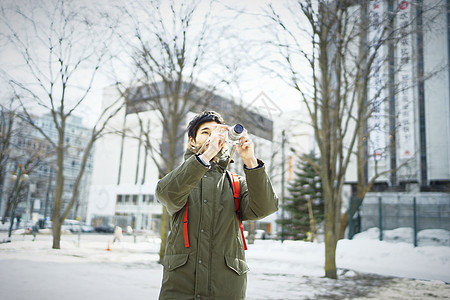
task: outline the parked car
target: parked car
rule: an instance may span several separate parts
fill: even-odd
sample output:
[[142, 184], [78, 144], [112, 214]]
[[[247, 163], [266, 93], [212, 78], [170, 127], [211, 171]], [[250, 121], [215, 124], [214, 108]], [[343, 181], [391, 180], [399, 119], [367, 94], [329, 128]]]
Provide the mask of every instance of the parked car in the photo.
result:
[[114, 226], [108, 225], [102, 225], [94, 227], [94, 229], [96, 232], [109, 233], [113, 233], [114, 231]]
[[61, 231], [79, 232], [82, 229], [80, 228], [81, 224], [80, 221], [76, 220], [66, 219], [63, 223], [61, 227]]
[[82, 224], [81, 227], [81, 231], [84, 232], [88, 233], [89, 232], [93, 232], [95, 231], [94, 227], [90, 225]]

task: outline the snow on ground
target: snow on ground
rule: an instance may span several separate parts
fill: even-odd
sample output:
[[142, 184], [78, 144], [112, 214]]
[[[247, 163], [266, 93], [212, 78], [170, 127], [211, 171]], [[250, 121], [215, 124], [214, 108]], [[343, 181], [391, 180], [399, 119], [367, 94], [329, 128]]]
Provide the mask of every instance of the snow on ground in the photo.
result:
[[[378, 241], [378, 229], [371, 229], [355, 236], [354, 240], [343, 240], [338, 243], [336, 258], [340, 280], [324, 279], [324, 244], [290, 241], [257, 240], [246, 253], [249, 266], [247, 295], [249, 299], [450, 299], [450, 232], [441, 230], [419, 232], [419, 247], [413, 247], [412, 240], [403, 238], [411, 234], [409, 228], [383, 232], [386, 241]], [[92, 299], [106, 300], [133, 299], [157, 299], [161, 282], [162, 268], [158, 263], [159, 239], [151, 236], [137, 236], [135, 243], [133, 236], [127, 236], [119, 243], [111, 244], [113, 236], [97, 234], [63, 235], [60, 250], [51, 249], [52, 236], [40, 234], [33, 243], [32, 236], [14, 235], [11, 243], [0, 244], [0, 287], [1, 299], [13, 300]], [[6, 237], [6, 232], [0, 232], [0, 241]]]

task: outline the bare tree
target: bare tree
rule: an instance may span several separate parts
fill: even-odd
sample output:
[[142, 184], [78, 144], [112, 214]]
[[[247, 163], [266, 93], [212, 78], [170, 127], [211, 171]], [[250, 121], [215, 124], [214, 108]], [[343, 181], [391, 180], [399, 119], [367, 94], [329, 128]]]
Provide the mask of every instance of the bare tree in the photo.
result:
[[[60, 249], [61, 226], [76, 200], [88, 157], [95, 141], [103, 134], [106, 125], [111, 117], [122, 108], [114, 103], [102, 111], [91, 131], [91, 136], [81, 155], [81, 166], [73, 188], [71, 201], [65, 205], [62, 199], [65, 182], [64, 166], [66, 151], [73, 146], [66, 141], [66, 127], [68, 119], [85, 105], [92, 89], [96, 76], [108, 58], [108, 48], [115, 26], [101, 26], [104, 15], [88, 7], [75, 7], [76, 3], [59, 0], [46, 3], [30, 1], [26, 6], [22, 3], [16, 5], [10, 4], [2, 6], [0, 23], [5, 29], [2, 37], [6, 41], [5, 45], [20, 55], [20, 68], [27, 73], [18, 73], [13, 70], [3, 70], [21, 103], [21, 108], [26, 119], [48, 142], [56, 152], [56, 187], [53, 218], [53, 248]], [[49, 113], [57, 133], [55, 138], [44, 128], [38, 126], [30, 110], [36, 110]]]
[[[224, 61], [233, 56], [233, 52], [217, 56], [218, 44], [227, 36], [223, 24], [213, 23], [211, 16], [211, 3], [196, 1], [137, 1], [132, 4], [120, 6], [121, 11], [133, 34], [123, 34], [122, 40], [131, 56], [134, 77], [120, 92], [127, 104], [127, 113], [137, 116], [139, 125], [137, 131], [124, 133], [142, 141], [146, 151], [157, 167], [160, 178], [175, 168], [182, 158], [185, 142], [185, 133], [186, 115], [189, 111], [196, 112], [203, 110], [214, 96], [214, 92], [221, 88], [226, 88], [235, 80], [232, 67], [224, 71]], [[153, 132], [155, 121], [146, 119], [138, 113], [144, 111], [158, 111], [159, 122], [162, 126], [163, 138], [155, 138]], [[161, 227], [161, 236], [160, 261], [162, 261], [169, 224], [167, 210], [163, 208]]]
[[[288, 35], [281, 40], [278, 46], [289, 69], [290, 82], [299, 92], [308, 110], [320, 154], [320, 165], [310, 162], [321, 176], [325, 206], [325, 277], [336, 278], [335, 254], [339, 231], [340, 211], [342, 202], [341, 193], [351, 152], [356, 139], [356, 133], [350, 134], [350, 139], [347, 148], [344, 144], [344, 139], [347, 135], [357, 98], [353, 97], [352, 102], [346, 102], [350, 97], [349, 92], [351, 92], [349, 78], [345, 76], [344, 50], [349, 44], [351, 39], [355, 39], [355, 33], [348, 29], [348, 20], [347, 11], [342, 7], [340, 2], [330, 3], [319, 1], [317, 5], [309, 1], [302, 2], [298, 1], [295, 6], [296, 13], [300, 12], [302, 17], [300, 22], [305, 28], [290, 28], [281, 18], [272, 7], [270, 15], [273, 22], [277, 23], [282, 33]], [[302, 82], [298, 68], [298, 60], [304, 60], [305, 67], [310, 68], [307, 72], [313, 79], [310, 86]], [[358, 129], [362, 121], [355, 119], [354, 127]], [[301, 31], [298, 36], [295, 31]]]
[[[371, 82], [376, 74], [382, 74], [382, 66], [388, 64], [389, 56], [382, 53], [381, 49], [389, 44], [394, 45], [400, 40], [402, 35], [411, 33], [411, 28], [406, 34], [405, 29], [410, 28], [415, 19], [409, 20], [395, 28], [393, 19], [399, 9], [395, 8], [388, 14], [380, 15], [376, 20], [367, 18], [367, 1], [298, 1], [288, 7], [291, 13], [287, 18], [271, 5], [268, 14], [272, 24], [278, 26], [274, 31], [276, 41], [271, 42], [282, 56], [278, 66], [284, 67], [286, 72], [277, 71], [284, 80], [297, 90], [309, 114], [317, 145], [320, 152], [320, 165], [310, 162], [316, 166], [322, 180], [325, 205], [325, 277], [337, 278], [335, 256], [337, 241], [341, 238], [348, 223], [348, 213], [341, 213], [342, 205], [342, 191], [349, 163], [355, 151], [357, 154], [359, 195], [363, 196], [372, 186], [376, 179], [392, 170], [376, 170], [375, 175], [369, 180], [365, 179], [363, 170], [368, 162], [367, 149], [367, 141], [372, 137], [367, 133], [374, 130], [367, 122], [379, 107], [388, 98], [387, 93], [383, 94], [389, 87], [389, 82], [382, 82], [374, 87]], [[371, 27], [376, 26], [375, 34], [367, 35]], [[398, 87], [390, 86], [394, 92]]]
[[[14, 100], [11, 100], [8, 106], [1, 105], [0, 118], [0, 206], [2, 203], [3, 185], [4, 183], [8, 159], [11, 149], [11, 139], [14, 134], [13, 126], [14, 122], [14, 109], [12, 106]], [[5, 217], [2, 220], [3, 224], [5, 221]]]
[[[17, 171], [17, 165], [21, 165], [28, 175], [33, 175], [38, 167], [45, 165], [49, 157], [52, 156], [52, 152], [48, 150], [46, 141], [35, 137], [31, 132], [35, 130], [20, 117], [22, 117], [17, 111], [17, 107], [14, 107], [14, 98], [12, 98], [8, 106], [0, 105], [0, 130], [1, 134], [0, 143], [0, 183], [0, 193], [2, 196], [4, 191], [7, 196], [6, 206], [3, 212], [2, 222], [4, 223], [12, 208], [15, 190], [12, 184], [7, 185], [11, 172]], [[18, 187], [19, 198], [17, 196], [17, 204], [26, 198], [23, 192], [28, 182], [21, 181]], [[38, 177], [33, 179], [33, 183], [39, 183], [42, 179]]]

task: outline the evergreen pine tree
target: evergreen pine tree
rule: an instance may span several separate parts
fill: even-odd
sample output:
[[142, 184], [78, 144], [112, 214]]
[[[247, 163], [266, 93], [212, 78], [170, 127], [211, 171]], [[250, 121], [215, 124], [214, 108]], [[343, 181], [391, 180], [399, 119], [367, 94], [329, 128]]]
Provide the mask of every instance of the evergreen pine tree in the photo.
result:
[[301, 159], [298, 163], [294, 172], [294, 179], [288, 183], [288, 189], [290, 196], [285, 198], [285, 202], [283, 208], [287, 214], [286, 219], [276, 221], [284, 226], [284, 233], [285, 237], [290, 237], [294, 239], [306, 239], [310, 233], [309, 239], [313, 239], [315, 234], [311, 229], [311, 219], [308, 204], [308, 199], [310, 199], [313, 220], [316, 228], [324, 220], [324, 203], [322, 199], [322, 194], [321, 183], [319, 175], [308, 161], [311, 160], [318, 163], [318, 159], [312, 151], [310, 154], [306, 155], [306, 159]]

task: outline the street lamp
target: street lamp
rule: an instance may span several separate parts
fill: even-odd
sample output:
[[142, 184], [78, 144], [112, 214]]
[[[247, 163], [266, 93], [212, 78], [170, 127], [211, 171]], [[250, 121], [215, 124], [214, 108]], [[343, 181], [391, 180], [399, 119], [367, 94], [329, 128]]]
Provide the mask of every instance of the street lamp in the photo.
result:
[[15, 192], [14, 196], [13, 205], [11, 213], [10, 225], [9, 229], [8, 238], [10, 241], [13, 224], [15, 216], [15, 211], [17, 207], [18, 203], [18, 197], [19, 191], [20, 181], [24, 182], [28, 179], [28, 175], [27, 175], [25, 170], [23, 169], [21, 164], [19, 164], [18, 169], [17, 176], [13, 170], [11, 177], [11, 181], [15, 182], [15, 189], [14, 187]]

